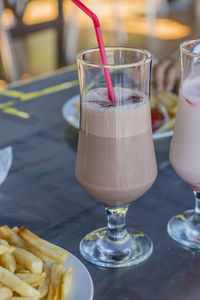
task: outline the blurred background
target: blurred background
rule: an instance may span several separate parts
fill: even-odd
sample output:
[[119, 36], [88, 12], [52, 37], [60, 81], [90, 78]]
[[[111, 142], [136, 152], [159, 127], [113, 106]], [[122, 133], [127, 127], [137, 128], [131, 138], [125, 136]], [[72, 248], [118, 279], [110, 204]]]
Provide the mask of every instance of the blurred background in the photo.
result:
[[[33, 77], [42, 74], [53, 71], [61, 67], [75, 63], [75, 57], [77, 52], [87, 48], [96, 47], [97, 44], [92, 21], [69, 0], [0, 0], [0, 88], [5, 87], [8, 83], [20, 80], [29, 80]], [[200, 0], [85, 0], [84, 3], [99, 16], [105, 45], [119, 45], [143, 48], [146, 48], [152, 52], [155, 57], [162, 59], [169, 57], [178, 49], [180, 43], [184, 40], [191, 38], [195, 38], [200, 36]]]

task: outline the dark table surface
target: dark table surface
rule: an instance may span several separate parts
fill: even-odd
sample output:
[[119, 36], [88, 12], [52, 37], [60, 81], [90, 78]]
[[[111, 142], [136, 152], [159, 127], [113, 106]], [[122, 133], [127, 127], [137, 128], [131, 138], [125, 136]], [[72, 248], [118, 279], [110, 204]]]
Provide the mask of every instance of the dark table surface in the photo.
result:
[[[139, 300], [200, 300], [200, 253], [183, 248], [170, 239], [166, 229], [168, 220], [174, 215], [194, 206], [193, 196], [190, 187], [177, 176], [169, 164], [168, 154], [170, 138], [155, 141], [156, 152], [159, 170], [157, 180], [151, 189], [142, 197], [130, 206], [127, 221], [129, 226], [133, 226], [149, 234], [154, 244], [154, 251], [150, 258], [143, 264], [136, 267], [118, 270], [114, 269], [100, 269], [84, 261], [79, 252], [79, 242], [85, 234], [97, 228], [105, 225], [106, 218], [103, 206], [84, 192], [75, 179], [74, 173], [78, 132], [67, 124], [61, 114], [62, 107], [67, 100], [79, 92], [77, 72], [71, 67], [54, 74], [40, 78], [29, 83], [16, 85], [9, 88], [9, 92], [0, 91], [0, 149], [8, 145], [13, 146], [14, 159], [9, 175], [0, 190], [0, 224], [26, 226], [36, 233], [68, 250], [82, 261], [88, 269], [93, 279], [95, 300], [124, 300], [128, 299]], [[18, 116], [27, 116], [24, 112], [29, 114], [29, 119]]]

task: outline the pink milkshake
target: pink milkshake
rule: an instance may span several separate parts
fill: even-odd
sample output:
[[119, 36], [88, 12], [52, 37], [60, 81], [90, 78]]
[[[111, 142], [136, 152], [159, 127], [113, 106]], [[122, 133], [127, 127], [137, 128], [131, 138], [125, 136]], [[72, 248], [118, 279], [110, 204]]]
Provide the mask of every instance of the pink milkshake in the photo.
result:
[[174, 169], [181, 178], [191, 185], [196, 190], [200, 190], [200, 141], [199, 137], [200, 129], [200, 76], [184, 81], [180, 90], [179, 102], [178, 107], [178, 111], [176, 119], [176, 124], [172, 141], [170, 152], [170, 160]]
[[113, 105], [107, 98], [107, 92], [105, 88], [101, 88], [90, 91], [82, 100], [81, 111], [81, 127], [79, 133], [79, 139], [76, 169], [76, 176], [80, 184], [89, 194], [109, 207], [117, 207], [126, 205], [141, 196], [148, 190], [155, 180], [157, 171], [152, 134], [150, 107], [149, 99], [141, 93], [129, 89], [113, 88], [117, 99], [117, 104]]

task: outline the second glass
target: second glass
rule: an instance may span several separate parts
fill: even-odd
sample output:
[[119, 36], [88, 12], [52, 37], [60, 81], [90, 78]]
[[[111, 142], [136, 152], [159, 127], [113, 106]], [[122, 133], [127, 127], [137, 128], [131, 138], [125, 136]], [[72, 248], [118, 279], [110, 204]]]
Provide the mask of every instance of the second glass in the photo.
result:
[[[103, 203], [107, 213], [108, 223], [107, 227], [98, 229], [86, 235], [80, 243], [80, 252], [85, 259], [94, 264], [105, 267], [126, 267], [140, 263], [151, 255], [153, 248], [152, 242], [147, 235], [133, 228], [126, 229], [126, 216], [129, 204], [140, 197], [151, 187], [157, 176], [157, 169], [152, 134], [149, 94], [152, 55], [146, 50], [118, 47], [110, 47], [105, 49], [109, 65], [102, 65], [98, 49], [91, 49], [80, 53], [77, 57], [79, 76], [81, 100], [80, 124], [76, 171], [76, 178], [85, 191], [97, 200]], [[104, 74], [104, 68], [108, 68], [110, 72], [115, 96], [115, 103], [109, 101]]]
[[179, 94], [179, 101], [175, 127], [170, 150], [170, 160], [173, 167], [177, 174], [186, 182], [190, 185], [193, 191], [195, 200], [195, 209], [186, 211], [171, 218], [168, 224], [168, 233], [174, 240], [183, 245], [192, 248], [200, 249], [200, 39], [183, 42], [180, 47], [181, 53], [181, 84]]

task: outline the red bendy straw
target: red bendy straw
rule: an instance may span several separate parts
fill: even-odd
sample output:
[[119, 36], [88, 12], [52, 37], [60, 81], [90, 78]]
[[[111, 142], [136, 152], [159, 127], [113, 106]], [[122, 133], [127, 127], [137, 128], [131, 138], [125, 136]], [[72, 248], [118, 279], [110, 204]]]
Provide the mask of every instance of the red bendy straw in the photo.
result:
[[[93, 21], [96, 33], [97, 39], [101, 57], [102, 63], [103, 65], [107, 65], [108, 64], [105, 50], [102, 35], [100, 25], [100, 23], [97, 16], [80, 1], [78, 0], [72, 0], [76, 5], [90, 17]], [[112, 84], [110, 73], [109, 69], [105, 68], [104, 69], [104, 74], [106, 82], [108, 93], [109, 100], [112, 102], [115, 102], [115, 97]]]

